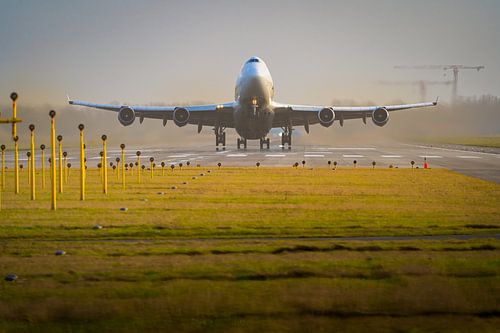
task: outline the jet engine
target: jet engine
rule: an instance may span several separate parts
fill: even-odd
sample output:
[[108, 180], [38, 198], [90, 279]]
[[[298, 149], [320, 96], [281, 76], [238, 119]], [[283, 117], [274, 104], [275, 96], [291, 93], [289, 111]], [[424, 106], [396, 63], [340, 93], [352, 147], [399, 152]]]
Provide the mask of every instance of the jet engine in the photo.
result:
[[173, 120], [175, 124], [179, 127], [185, 126], [188, 122], [190, 116], [190, 112], [187, 109], [183, 108], [176, 108], [174, 111], [173, 116]]
[[374, 124], [381, 127], [385, 125], [388, 122], [389, 118], [389, 113], [386, 108], [377, 108], [372, 114], [372, 120]]
[[133, 109], [129, 107], [124, 107], [122, 108], [121, 108], [118, 114], [118, 119], [120, 123], [124, 126], [128, 126], [132, 124], [134, 122], [135, 118], [135, 113]]
[[325, 127], [328, 127], [332, 125], [335, 119], [335, 114], [332, 108], [325, 108], [318, 112], [318, 118], [320, 122], [321, 125]]

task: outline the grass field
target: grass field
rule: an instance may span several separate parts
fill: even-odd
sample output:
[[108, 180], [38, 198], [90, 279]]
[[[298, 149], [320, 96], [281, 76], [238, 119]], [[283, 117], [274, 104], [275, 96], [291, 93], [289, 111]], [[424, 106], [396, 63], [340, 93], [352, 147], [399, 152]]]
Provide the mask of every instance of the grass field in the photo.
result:
[[[16, 282], [0, 282], [0, 332], [48, 331], [53, 332], [107, 331], [120, 332], [145, 331], [207, 332], [294, 331], [465, 331], [495, 331], [500, 325], [500, 241], [494, 238], [459, 240], [350, 241], [323, 237], [456, 234], [498, 234], [500, 227], [500, 185], [439, 169], [339, 169], [334, 171], [323, 168], [212, 168], [209, 174], [207, 167], [162, 172], [157, 170], [153, 180], [144, 172], [142, 185], [137, 184], [135, 175], [127, 174], [129, 183], [125, 192], [111, 172], [109, 195], [101, 194], [98, 170], [90, 170], [88, 182], [88, 201], [78, 201], [78, 170], [72, 170], [63, 194], [58, 196], [58, 211], [49, 211], [49, 191], [38, 188], [38, 200], [30, 202], [25, 170], [21, 176], [22, 192], [18, 196], [12, 193], [12, 173], [8, 173], [7, 191], [3, 193], [3, 209], [0, 213], [0, 274], [14, 273], [20, 276]], [[56, 250], [66, 250], [65, 256], [54, 256]], [[92, 229], [98, 223], [103, 229]]]
[[485, 147], [500, 148], [500, 136], [486, 136], [482, 137], [458, 137], [438, 138], [430, 139], [425, 141], [437, 143], [452, 144], [471, 146], [478, 146]]

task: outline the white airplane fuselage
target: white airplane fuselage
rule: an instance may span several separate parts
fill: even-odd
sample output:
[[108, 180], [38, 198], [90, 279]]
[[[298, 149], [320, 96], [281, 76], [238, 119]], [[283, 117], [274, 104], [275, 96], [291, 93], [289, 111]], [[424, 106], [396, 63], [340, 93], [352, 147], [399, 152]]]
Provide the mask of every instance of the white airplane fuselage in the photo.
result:
[[270, 73], [265, 63], [260, 59], [256, 57], [252, 57], [244, 64], [236, 81], [235, 98], [237, 105], [234, 111], [234, 117], [235, 129], [240, 136], [245, 139], [258, 139], [265, 138], [271, 129], [274, 116], [274, 111], [272, 107], [272, 100], [274, 96], [274, 84]]

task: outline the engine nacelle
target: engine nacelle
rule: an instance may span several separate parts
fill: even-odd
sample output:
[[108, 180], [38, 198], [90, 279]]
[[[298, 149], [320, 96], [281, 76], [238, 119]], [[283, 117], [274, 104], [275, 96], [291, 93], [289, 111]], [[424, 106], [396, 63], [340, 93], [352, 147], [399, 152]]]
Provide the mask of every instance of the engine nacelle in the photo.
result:
[[388, 122], [389, 118], [389, 113], [386, 108], [379, 108], [372, 112], [372, 120], [374, 124], [381, 127], [385, 125]]
[[173, 116], [173, 120], [175, 124], [179, 127], [185, 126], [188, 122], [189, 121], [190, 113], [187, 109], [183, 108], [176, 108], [174, 111]]
[[335, 114], [332, 108], [325, 108], [318, 112], [318, 118], [321, 125], [325, 127], [328, 127], [332, 125], [335, 119]]
[[122, 108], [121, 108], [118, 114], [118, 119], [120, 123], [124, 126], [128, 126], [132, 124], [134, 122], [135, 118], [135, 113], [133, 109], [129, 107], [124, 107]]

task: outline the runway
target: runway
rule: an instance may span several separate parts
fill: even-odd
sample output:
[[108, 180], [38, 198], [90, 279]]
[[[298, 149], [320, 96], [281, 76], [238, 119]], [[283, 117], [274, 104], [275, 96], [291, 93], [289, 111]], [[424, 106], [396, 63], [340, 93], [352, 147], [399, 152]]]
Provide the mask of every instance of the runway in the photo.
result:
[[[224, 150], [216, 151], [213, 145], [179, 148], [156, 148], [134, 147], [126, 149], [126, 162], [136, 162], [136, 150], [141, 150], [141, 163], [149, 167], [149, 158], [154, 157], [156, 165], [165, 162], [168, 166], [181, 163], [185, 165], [189, 161], [192, 165], [215, 166], [220, 163], [224, 166], [255, 166], [258, 161], [261, 166], [291, 166], [297, 162], [302, 166], [302, 161], [305, 161], [305, 167], [328, 167], [328, 161], [337, 162], [337, 167], [353, 167], [356, 160], [356, 167], [372, 167], [372, 162], [376, 163], [375, 168], [387, 168], [391, 165], [395, 168], [411, 168], [411, 161], [415, 161], [415, 166], [422, 169], [425, 159], [431, 168], [447, 168], [471, 176], [500, 183], [500, 151], [486, 152], [457, 149], [401, 143], [385, 144], [378, 143], [373, 145], [346, 145], [340, 146], [328, 145], [295, 146], [290, 149], [283, 149], [279, 146], [275, 145], [268, 150], [260, 150], [256, 147], [249, 145], [248, 149], [238, 150], [234, 147], [229, 146]], [[86, 152], [89, 167], [95, 167], [100, 160], [99, 154], [100, 148], [89, 148]], [[68, 162], [72, 162], [74, 167], [78, 167], [78, 151], [74, 149], [68, 149]], [[121, 157], [121, 150], [112, 148], [108, 150], [108, 161], [114, 161], [116, 157]], [[20, 163], [25, 165], [27, 160], [25, 152], [20, 151]], [[6, 157], [7, 166], [12, 166], [13, 155], [9, 152]]]

